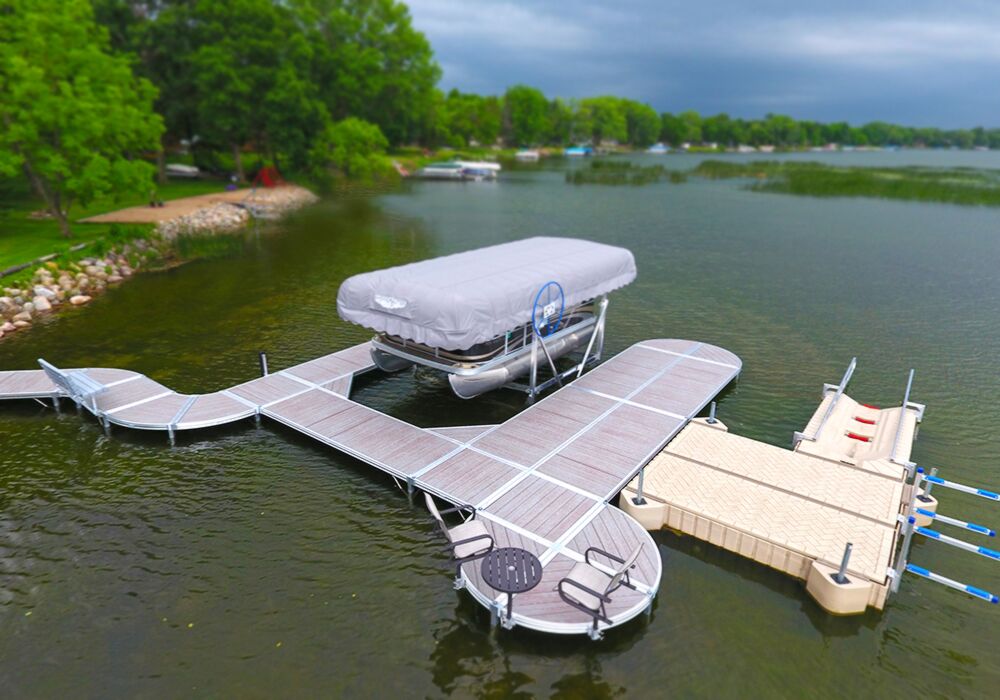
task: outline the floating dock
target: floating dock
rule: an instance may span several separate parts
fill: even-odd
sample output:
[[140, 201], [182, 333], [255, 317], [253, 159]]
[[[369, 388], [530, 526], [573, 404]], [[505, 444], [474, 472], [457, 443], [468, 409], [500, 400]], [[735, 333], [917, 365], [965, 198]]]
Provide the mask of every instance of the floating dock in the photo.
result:
[[[454, 504], [473, 504], [499, 547], [514, 546], [532, 551], [544, 565], [543, 581], [533, 590], [514, 596], [513, 624], [550, 633], [587, 634], [593, 621], [561, 600], [554, 587], [591, 545], [623, 556], [644, 543], [632, 580], [636, 589], [619, 588], [606, 608], [611, 624], [600, 624], [601, 630], [620, 625], [648, 610], [659, 586], [663, 566], [655, 543], [640, 523], [609, 503], [651, 459], [740, 372], [741, 361], [725, 349], [685, 340], [651, 340], [636, 344], [500, 425], [422, 429], [350, 400], [352, 378], [373, 368], [367, 342], [221, 391], [190, 396], [177, 393], [139, 373], [115, 369], [59, 369], [45, 362], [42, 370], [0, 372], [0, 399], [72, 399], [106, 425], [174, 433], [257, 417], [273, 419], [392, 475], [412, 489], [420, 488]], [[507, 599], [482, 582], [477, 561], [462, 566], [462, 582], [475, 599], [493, 611]]]
[[[735, 435], [713, 416], [695, 418], [740, 372], [741, 360], [724, 349], [694, 341], [661, 339], [639, 342], [499, 425], [420, 428], [350, 400], [353, 377], [374, 369], [366, 343], [270, 374], [208, 395], [181, 395], [139, 373], [116, 369], [59, 369], [41, 360], [42, 370], [0, 372], [0, 399], [73, 400], [105, 425], [175, 433], [253, 418], [270, 418], [385, 472], [413, 491], [418, 488], [452, 503], [473, 505], [498, 547], [518, 547], [536, 554], [544, 568], [540, 585], [514, 597], [512, 624], [554, 634], [588, 634], [593, 619], [564, 603], [555, 588], [591, 546], [623, 556], [644, 545], [631, 579], [636, 589], [616, 589], [598, 631], [621, 625], [649, 610], [661, 582], [662, 561], [648, 530], [670, 527], [805, 580], [807, 591], [831, 614], [858, 614], [871, 607], [881, 610], [906, 571], [996, 604], [998, 596], [907, 562], [914, 533], [1000, 562], [1000, 553], [928, 529], [934, 520], [993, 538], [992, 529], [939, 514], [930, 490], [935, 485], [1000, 502], [1000, 494], [928, 475], [910, 461], [910, 449], [925, 407], [909, 400], [912, 372], [901, 406], [883, 409], [859, 403], [845, 394], [854, 362], [839, 385], [825, 385], [821, 402], [805, 429], [794, 434], [791, 451]], [[481, 605], [498, 612], [507, 599], [483, 581], [478, 560], [462, 566], [460, 582]], [[621, 493], [621, 509], [610, 504]]]

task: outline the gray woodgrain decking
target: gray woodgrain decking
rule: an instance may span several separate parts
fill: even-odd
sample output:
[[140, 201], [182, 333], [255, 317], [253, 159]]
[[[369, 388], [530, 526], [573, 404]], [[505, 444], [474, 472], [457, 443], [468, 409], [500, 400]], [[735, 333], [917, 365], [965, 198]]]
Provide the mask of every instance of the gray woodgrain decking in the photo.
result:
[[[559, 579], [594, 546], [624, 558], [642, 541], [644, 550], [632, 577], [637, 589], [619, 588], [607, 610], [613, 627], [635, 617], [648, 607], [661, 581], [661, 561], [654, 541], [632, 518], [608, 503], [634, 476], [698, 412], [740, 372], [738, 357], [720, 348], [685, 340], [651, 340], [636, 344], [500, 425], [422, 429], [349, 400], [352, 377], [372, 368], [367, 342], [212, 394], [189, 396], [176, 393], [140, 374], [114, 369], [87, 369], [87, 375], [107, 386], [96, 398], [96, 415], [106, 422], [139, 429], [182, 430], [223, 424], [256, 415], [271, 418], [453, 503], [473, 504], [500, 546], [519, 546], [536, 553], [546, 569], [540, 586], [514, 597], [514, 623], [531, 628], [555, 633], [583, 633], [590, 621], [561, 600], [554, 588]], [[0, 372], [0, 398], [51, 397], [60, 393], [42, 371]], [[475, 563], [462, 568], [469, 593], [486, 606], [505, 599], [483, 583]], [[609, 569], [612, 561], [597, 564]]]

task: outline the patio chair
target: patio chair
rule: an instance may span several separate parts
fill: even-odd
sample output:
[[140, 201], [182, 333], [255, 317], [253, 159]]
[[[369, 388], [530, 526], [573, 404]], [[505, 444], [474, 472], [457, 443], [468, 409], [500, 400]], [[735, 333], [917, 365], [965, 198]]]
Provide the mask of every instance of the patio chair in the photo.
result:
[[[427, 507], [449, 543], [447, 549], [451, 551], [456, 570], [455, 589], [462, 588], [461, 568], [463, 564], [482, 558], [494, 549], [494, 539], [482, 522], [476, 519], [476, 509], [469, 505], [461, 505], [439, 511], [431, 494], [424, 492]], [[463, 514], [464, 522], [450, 528], [446, 523], [442, 516], [451, 513]]]
[[[601, 634], [598, 630], [598, 622], [610, 624], [605, 605], [611, 602], [611, 594], [623, 585], [634, 590], [635, 586], [631, 583], [629, 571], [635, 566], [643, 545], [640, 542], [633, 552], [625, 559], [595, 547], [588, 548], [585, 553], [585, 562], [579, 562], [571, 569], [567, 576], [561, 579], [556, 587], [561, 598], [572, 607], [592, 617], [594, 625], [588, 633], [591, 638], [599, 639]], [[603, 556], [614, 563], [613, 573], [609, 574], [593, 565], [591, 561], [591, 554]]]

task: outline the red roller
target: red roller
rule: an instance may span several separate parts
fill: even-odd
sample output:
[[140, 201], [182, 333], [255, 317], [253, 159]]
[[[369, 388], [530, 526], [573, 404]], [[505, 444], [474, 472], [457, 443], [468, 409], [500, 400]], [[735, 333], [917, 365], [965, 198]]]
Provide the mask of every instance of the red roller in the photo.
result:
[[860, 404], [863, 406], [872, 409], [877, 410], [881, 410], [879, 406], [870, 404]]
[[864, 442], [870, 442], [871, 438], [853, 433], [854, 432], [848, 432], [847, 435], [849, 438]]
[[864, 418], [856, 416], [854, 418], [855, 421], [868, 425], [875, 425], [877, 421], [873, 420]]

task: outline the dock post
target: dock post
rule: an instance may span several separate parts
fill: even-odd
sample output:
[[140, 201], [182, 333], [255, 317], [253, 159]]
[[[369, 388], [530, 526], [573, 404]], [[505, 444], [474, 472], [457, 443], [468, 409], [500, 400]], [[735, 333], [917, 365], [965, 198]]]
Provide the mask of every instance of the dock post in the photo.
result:
[[[924, 495], [930, 496], [933, 485], [933, 482], [927, 481], [926, 485], [924, 488]], [[938, 472], [938, 468], [935, 467], [930, 470], [930, 476], [936, 476]]]
[[643, 493], [644, 475], [645, 467], [643, 467], [639, 473], [637, 493], [635, 497], [631, 501], [637, 506], [646, 505], [646, 501], [644, 498]]
[[537, 377], [537, 347], [538, 339], [537, 334], [533, 332], [532, 335], [531, 360], [529, 390], [529, 396], [533, 399], [536, 393]]
[[412, 500], [414, 494], [415, 488], [415, 482], [413, 477], [406, 477], [407, 493], [408, 497]]
[[716, 418], [716, 402], [712, 401], [710, 405], [710, 410], [709, 415], [706, 422], [710, 424], [714, 424], [718, 422]]
[[57, 414], [61, 414], [61, 408], [58, 396], [53, 396], [52, 401], [53, 407]]
[[846, 574], [847, 567], [851, 556], [853, 546], [852, 543], [848, 542], [845, 547], [843, 557], [838, 571], [834, 578], [837, 584], [842, 584], [847, 581]]
[[891, 585], [891, 592], [896, 593], [899, 589], [903, 573], [906, 569], [907, 563], [907, 558], [913, 536], [915, 519], [911, 516], [908, 516], [905, 531], [903, 543], [901, 547], [894, 576]]
[[168, 426], [167, 429], [170, 446], [173, 447], [176, 445], [175, 438], [175, 434], [174, 430], [172, 426]]
[[265, 351], [259, 351], [259, 362], [260, 366], [261, 376], [268, 376], [268, 370], [267, 357]]

